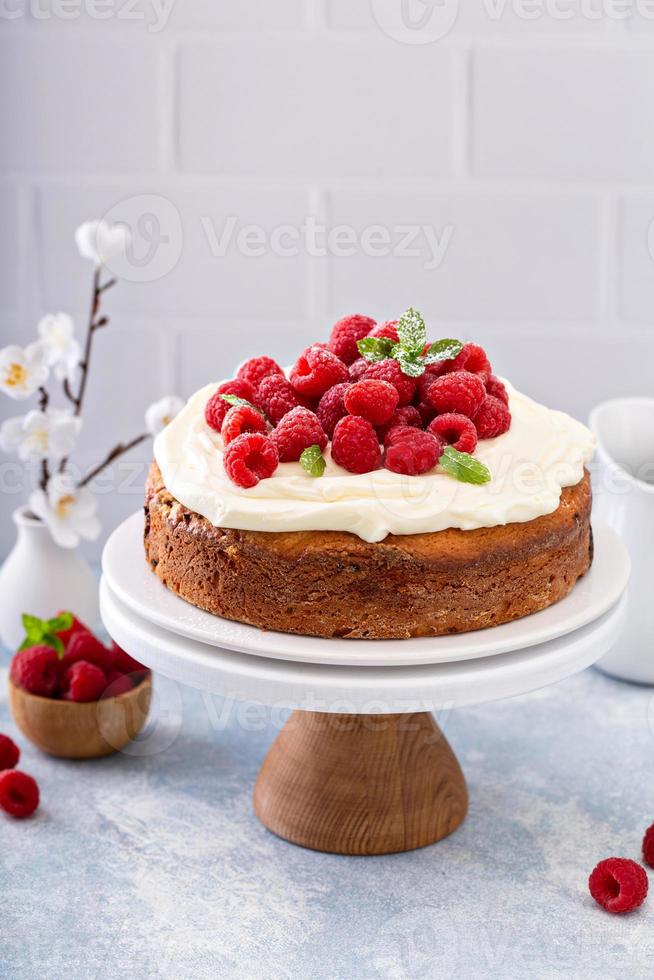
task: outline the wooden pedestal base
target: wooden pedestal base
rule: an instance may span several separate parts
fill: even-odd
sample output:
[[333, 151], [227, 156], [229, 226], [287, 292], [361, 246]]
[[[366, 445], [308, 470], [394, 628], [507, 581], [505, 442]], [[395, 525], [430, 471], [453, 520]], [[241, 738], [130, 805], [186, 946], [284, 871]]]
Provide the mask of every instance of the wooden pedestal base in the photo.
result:
[[351, 855], [371, 855], [405, 851], [431, 844], [449, 835], [464, 819], [467, 809], [467, 791], [464, 776], [451, 748], [430, 713], [378, 715], [349, 715], [294, 711], [270, 749], [259, 774], [254, 791], [254, 809], [261, 822], [275, 834], [298, 845], [322, 851]]

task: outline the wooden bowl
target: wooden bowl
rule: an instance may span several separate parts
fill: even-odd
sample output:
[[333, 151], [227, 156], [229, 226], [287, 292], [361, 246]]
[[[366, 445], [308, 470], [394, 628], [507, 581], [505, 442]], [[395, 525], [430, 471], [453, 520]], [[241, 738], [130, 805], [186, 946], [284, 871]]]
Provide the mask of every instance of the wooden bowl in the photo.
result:
[[134, 689], [119, 696], [94, 702], [82, 703], [50, 699], [29, 693], [9, 680], [9, 703], [15, 722], [23, 734], [42, 751], [54, 756], [71, 759], [88, 759], [106, 756], [122, 749], [140, 733], [146, 721], [151, 701], [152, 685], [150, 673]]

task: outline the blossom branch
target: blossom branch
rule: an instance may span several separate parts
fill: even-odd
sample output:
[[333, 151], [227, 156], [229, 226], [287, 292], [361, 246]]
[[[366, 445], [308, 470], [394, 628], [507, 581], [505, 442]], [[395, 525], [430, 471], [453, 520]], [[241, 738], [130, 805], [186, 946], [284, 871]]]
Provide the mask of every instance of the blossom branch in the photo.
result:
[[[43, 491], [46, 491], [50, 477], [50, 472], [47, 458], [44, 457], [41, 461], [41, 471], [40, 486]], [[41, 412], [46, 412], [49, 401], [49, 395], [45, 387], [41, 386], [39, 389], [39, 408]]]
[[127, 443], [119, 443], [110, 451], [103, 461], [85, 475], [78, 485], [81, 488], [87, 485], [98, 475], [116, 459], [150, 437], [150, 433], [143, 433]]
[[100, 281], [101, 267], [97, 266], [94, 272], [92, 300], [83, 355], [80, 365], [81, 373], [79, 387], [76, 395], [73, 395], [67, 382], [64, 383], [64, 391], [66, 395], [75, 405], [74, 414], [80, 415], [86, 388], [92, 350], [93, 337], [96, 330], [107, 325], [109, 321], [106, 316], [97, 319], [102, 294], [116, 283], [116, 279], [110, 279], [102, 285]]

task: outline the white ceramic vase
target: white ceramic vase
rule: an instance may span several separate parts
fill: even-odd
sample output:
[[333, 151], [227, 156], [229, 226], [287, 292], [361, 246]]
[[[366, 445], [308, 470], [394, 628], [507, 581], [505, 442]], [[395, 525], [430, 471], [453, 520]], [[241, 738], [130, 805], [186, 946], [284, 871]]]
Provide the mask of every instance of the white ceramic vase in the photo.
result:
[[60, 610], [70, 610], [92, 629], [99, 624], [98, 582], [89, 565], [76, 549], [62, 548], [54, 542], [46, 525], [28, 512], [27, 507], [14, 511], [13, 518], [18, 530], [16, 544], [0, 570], [0, 639], [11, 650], [15, 650], [25, 637], [21, 619], [23, 613], [28, 613], [44, 618], [51, 618]]
[[594, 513], [609, 524], [622, 538], [630, 553], [632, 569], [627, 595], [627, 615], [623, 632], [615, 647], [596, 664], [603, 671], [624, 680], [654, 685], [654, 605], [652, 585], [654, 578], [654, 398], [617, 398], [599, 405], [591, 413], [590, 426], [598, 440], [597, 457], [598, 470], [594, 482]]

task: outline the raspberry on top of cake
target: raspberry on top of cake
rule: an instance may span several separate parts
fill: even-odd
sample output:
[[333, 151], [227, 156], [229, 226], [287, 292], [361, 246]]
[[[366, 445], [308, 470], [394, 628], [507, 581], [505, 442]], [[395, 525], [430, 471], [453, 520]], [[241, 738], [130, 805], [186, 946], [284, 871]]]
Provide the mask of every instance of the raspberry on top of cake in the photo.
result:
[[529, 520], [557, 509], [562, 488], [578, 483], [593, 450], [593, 438], [585, 427], [567, 416], [534, 403], [497, 376], [483, 347], [453, 339], [429, 340], [423, 316], [411, 308], [397, 320], [377, 324], [372, 318], [357, 314], [344, 317], [333, 326], [328, 342], [317, 342], [304, 349], [288, 371], [267, 355], [251, 358], [240, 367], [235, 378], [200, 390], [155, 442], [155, 456], [167, 487], [181, 503], [208, 518], [214, 525], [255, 530], [348, 530], [371, 542], [388, 535], [438, 531], [448, 527], [468, 529]]

